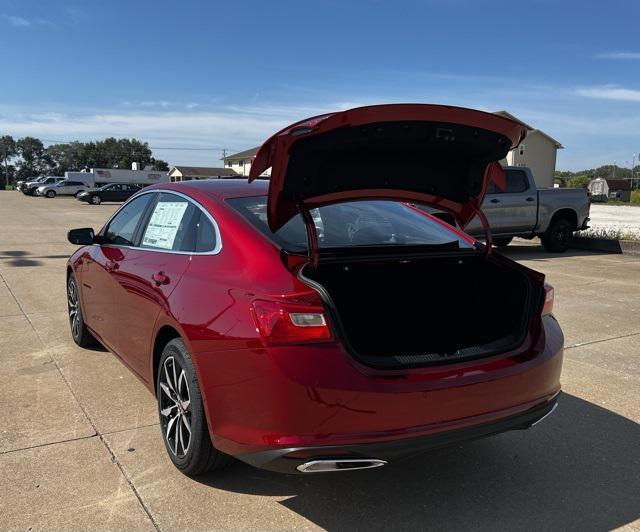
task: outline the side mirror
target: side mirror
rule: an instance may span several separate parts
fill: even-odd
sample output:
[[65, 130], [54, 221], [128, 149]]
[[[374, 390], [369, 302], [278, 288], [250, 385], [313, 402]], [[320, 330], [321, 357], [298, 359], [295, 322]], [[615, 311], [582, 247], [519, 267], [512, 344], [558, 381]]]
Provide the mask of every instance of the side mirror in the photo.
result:
[[90, 245], [95, 243], [95, 234], [93, 228], [79, 228], [68, 231], [67, 238], [70, 243], [77, 245]]

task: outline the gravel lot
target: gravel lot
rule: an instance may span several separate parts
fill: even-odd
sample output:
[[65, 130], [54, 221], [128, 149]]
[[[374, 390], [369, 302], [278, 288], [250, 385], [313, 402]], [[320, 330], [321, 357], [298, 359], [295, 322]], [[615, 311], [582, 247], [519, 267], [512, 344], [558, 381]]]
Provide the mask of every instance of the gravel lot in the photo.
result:
[[590, 216], [590, 230], [586, 232], [598, 232], [602, 231], [615, 232], [620, 232], [634, 235], [640, 239], [640, 206], [624, 205], [609, 205], [596, 203], [591, 205]]
[[[90, 206], [67, 198], [28, 198], [16, 192], [0, 192], [0, 377], [0, 478], [4, 479], [0, 508], [0, 530], [122, 530], [271, 529], [576, 530], [640, 529], [640, 257], [574, 251], [552, 256], [530, 242], [508, 246], [506, 253], [526, 265], [542, 271], [556, 288], [556, 316], [563, 326], [566, 338], [563, 384], [565, 392], [554, 415], [536, 427], [436, 451], [379, 469], [334, 475], [282, 476], [236, 463], [223, 472], [193, 480], [180, 475], [165, 456], [153, 397], [112, 355], [102, 350], [79, 350], [71, 340], [66, 312], [65, 261], [74, 248], [66, 242], [66, 231], [71, 227], [100, 226], [117, 205]], [[594, 207], [595, 217], [600, 217], [601, 206]], [[610, 207], [625, 213], [632, 208]]]

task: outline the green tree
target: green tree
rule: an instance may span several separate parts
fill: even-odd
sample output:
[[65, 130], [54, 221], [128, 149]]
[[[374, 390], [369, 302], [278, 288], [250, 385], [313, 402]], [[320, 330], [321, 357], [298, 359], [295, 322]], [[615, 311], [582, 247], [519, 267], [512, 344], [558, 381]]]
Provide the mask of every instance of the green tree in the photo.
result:
[[16, 143], [18, 154], [21, 159], [17, 174], [18, 178], [24, 178], [39, 175], [47, 170], [50, 165], [47, 159], [45, 149], [41, 140], [33, 137], [24, 137], [19, 139]]
[[9, 165], [8, 162], [17, 155], [17, 148], [16, 143], [12, 136], [4, 136], [0, 137], [0, 157], [2, 157], [3, 167], [1, 183], [5, 186], [10, 184], [14, 174], [15, 168]]
[[586, 188], [591, 180], [591, 177], [588, 175], [577, 175], [570, 177], [567, 181], [567, 187], [572, 188]]

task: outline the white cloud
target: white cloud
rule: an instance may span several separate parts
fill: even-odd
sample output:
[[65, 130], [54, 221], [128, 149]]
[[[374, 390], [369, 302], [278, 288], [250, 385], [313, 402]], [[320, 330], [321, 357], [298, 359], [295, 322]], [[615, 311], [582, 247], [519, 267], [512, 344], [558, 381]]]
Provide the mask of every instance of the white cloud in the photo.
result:
[[2, 14], [2, 18], [6, 20], [13, 26], [19, 28], [27, 27], [31, 27], [32, 23], [28, 20], [24, 18], [19, 16], [6, 14]]
[[608, 52], [606, 53], [597, 54], [596, 58], [602, 59], [625, 60], [640, 60], [640, 52]]
[[575, 94], [585, 97], [598, 99], [624, 101], [635, 101], [640, 102], [640, 90], [625, 88], [613, 85], [603, 85], [605, 86], [587, 87], [579, 88], [575, 90]]
[[32, 27], [36, 25], [45, 26], [50, 26], [54, 27], [55, 25], [52, 21], [42, 18], [38, 18], [30, 20], [20, 16], [7, 14], [1, 14], [0, 16], [8, 22], [12, 26], [18, 28], [27, 28]]
[[240, 151], [260, 144], [272, 134], [289, 124], [309, 116], [336, 109], [336, 105], [325, 108], [264, 106], [237, 108], [226, 107], [210, 111], [165, 110], [161, 104], [156, 106], [148, 106], [149, 110], [133, 109], [129, 112], [123, 110], [110, 113], [90, 112], [82, 113], [36, 112], [16, 113], [5, 107], [0, 109], [0, 130], [16, 137], [29, 135], [44, 139], [49, 143], [53, 141], [96, 140], [111, 136], [128, 138], [135, 137], [148, 142], [151, 147], [168, 147], [203, 148], [207, 150], [188, 151], [154, 149], [154, 156], [167, 160], [171, 164], [218, 164], [221, 147], [231, 151]]

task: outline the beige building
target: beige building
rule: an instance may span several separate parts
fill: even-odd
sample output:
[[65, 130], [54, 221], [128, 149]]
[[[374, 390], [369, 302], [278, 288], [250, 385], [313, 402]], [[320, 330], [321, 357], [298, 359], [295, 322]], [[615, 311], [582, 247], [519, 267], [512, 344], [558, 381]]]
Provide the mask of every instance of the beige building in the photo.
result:
[[237, 173], [231, 169], [227, 168], [199, 167], [175, 166], [169, 170], [169, 175], [171, 182], [205, 179], [214, 179], [238, 177]]
[[[231, 169], [241, 176], [248, 176], [250, 171], [251, 166], [259, 148], [258, 146], [250, 149], [227, 156], [223, 158], [225, 168]], [[270, 175], [270, 169], [260, 175], [267, 177]]]
[[535, 129], [504, 110], [494, 114], [497, 114], [512, 119], [520, 123], [526, 127], [528, 131], [527, 138], [515, 149], [510, 151], [502, 162], [508, 166], [526, 166], [530, 168], [538, 187], [554, 187], [554, 177], [556, 166], [556, 157], [558, 149], [563, 149], [563, 146], [557, 141], [541, 130]]

